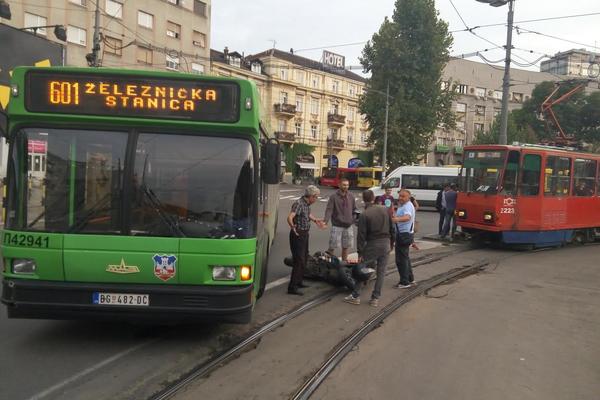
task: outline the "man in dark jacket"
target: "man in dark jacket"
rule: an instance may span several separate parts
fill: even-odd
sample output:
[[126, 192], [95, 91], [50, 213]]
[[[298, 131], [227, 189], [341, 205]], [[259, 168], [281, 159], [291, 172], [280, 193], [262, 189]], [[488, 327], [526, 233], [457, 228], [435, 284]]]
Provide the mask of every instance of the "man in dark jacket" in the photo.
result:
[[452, 239], [456, 230], [455, 209], [456, 211], [457, 199], [456, 184], [452, 183], [449, 190], [444, 193], [444, 197], [446, 204], [446, 208], [445, 219], [442, 231], [441, 237], [444, 238], [451, 232], [450, 238]]
[[436, 208], [439, 214], [438, 231], [438, 235], [442, 236], [443, 226], [444, 222], [446, 213], [446, 203], [444, 194], [449, 190], [450, 186], [447, 182], [437, 194], [436, 203]]
[[354, 215], [356, 208], [355, 200], [353, 194], [349, 192], [349, 180], [345, 178], [340, 181], [339, 190], [329, 198], [326, 209], [323, 221], [327, 224], [331, 218], [331, 231], [328, 252], [334, 254], [336, 248], [342, 247], [341, 257], [343, 261], [347, 261], [348, 250], [353, 245], [354, 239], [353, 225], [354, 223]]
[[[377, 277], [370, 301], [371, 306], [377, 307], [383, 284], [387, 263], [388, 255], [393, 247], [395, 234], [394, 225], [390, 216], [386, 208], [379, 205], [374, 205], [374, 193], [368, 189], [363, 192], [363, 200], [365, 204], [365, 210], [361, 215], [358, 222], [357, 249], [360, 261], [372, 262], [376, 262], [377, 266]], [[344, 301], [353, 304], [360, 304], [360, 299], [356, 288], [353, 293], [346, 297]]]

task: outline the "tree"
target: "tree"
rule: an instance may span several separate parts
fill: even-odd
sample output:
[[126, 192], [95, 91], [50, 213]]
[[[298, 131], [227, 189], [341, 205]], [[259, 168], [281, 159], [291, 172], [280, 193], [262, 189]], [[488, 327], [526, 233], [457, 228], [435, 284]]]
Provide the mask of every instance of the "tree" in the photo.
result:
[[419, 157], [426, 153], [434, 132], [439, 125], [451, 127], [455, 124], [451, 106], [454, 95], [450, 84], [442, 90], [442, 71], [449, 59], [449, 49], [452, 43], [452, 38], [448, 31], [447, 23], [439, 19], [433, 0], [396, 0], [394, 13], [391, 21], [386, 17], [379, 30], [367, 44], [363, 50], [361, 61], [365, 71], [372, 74], [368, 80], [366, 92], [360, 99], [359, 106], [372, 130], [369, 142], [375, 145], [375, 152], [381, 157], [383, 146], [383, 138], [385, 119], [386, 89], [389, 83], [389, 110], [387, 160], [391, 168], [418, 161]]

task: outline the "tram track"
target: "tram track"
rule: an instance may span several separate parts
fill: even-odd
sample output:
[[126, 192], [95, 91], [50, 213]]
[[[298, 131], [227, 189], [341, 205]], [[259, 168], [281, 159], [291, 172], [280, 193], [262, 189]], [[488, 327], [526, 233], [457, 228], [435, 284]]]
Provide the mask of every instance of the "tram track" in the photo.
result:
[[[254, 330], [252, 333], [243, 337], [234, 345], [229, 348], [224, 350], [202, 362], [158, 392], [149, 397], [148, 400], [166, 400], [171, 398], [197, 380], [207, 376], [211, 373], [248, 350], [252, 349], [261, 338], [291, 320], [318, 306], [327, 302], [344, 290], [340, 288], [336, 288], [327, 291], [270, 321]], [[458, 250], [454, 250], [437, 254], [429, 255], [413, 260], [413, 268], [433, 263], [463, 251]], [[386, 276], [396, 271], [395, 266], [387, 269]]]

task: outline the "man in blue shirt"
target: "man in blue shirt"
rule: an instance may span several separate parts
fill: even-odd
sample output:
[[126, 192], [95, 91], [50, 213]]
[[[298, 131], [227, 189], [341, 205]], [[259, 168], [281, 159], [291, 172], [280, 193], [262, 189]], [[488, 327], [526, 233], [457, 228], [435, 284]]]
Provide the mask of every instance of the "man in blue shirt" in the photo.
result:
[[415, 208], [410, 200], [411, 194], [406, 188], [399, 191], [399, 203], [396, 215], [392, 220], [396, 226], [396, 234], [395, 249], [396, 263], [400, 277], [400, 282], [395, 286], [398, 288], [408, 288], [416, 284], [414, 278], [411, 264], [409, 256], [409, 249], [414, 240], [414, 232]]

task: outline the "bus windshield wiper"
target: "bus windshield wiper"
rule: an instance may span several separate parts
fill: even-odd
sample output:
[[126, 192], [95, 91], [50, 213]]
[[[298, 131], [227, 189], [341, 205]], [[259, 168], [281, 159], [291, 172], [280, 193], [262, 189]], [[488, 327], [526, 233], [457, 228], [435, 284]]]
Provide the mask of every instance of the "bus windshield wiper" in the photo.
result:
[[149, 188], [144, 183], [139, 187], [148, 199], [152, 207], [157, 213], [161, 219], [169, 228], [175, 236], [180, 237], [185, 237], [185, 234], [181, 230], [176, 220], [164, 211], [164, 205], [158, 198], [153, 191]]

